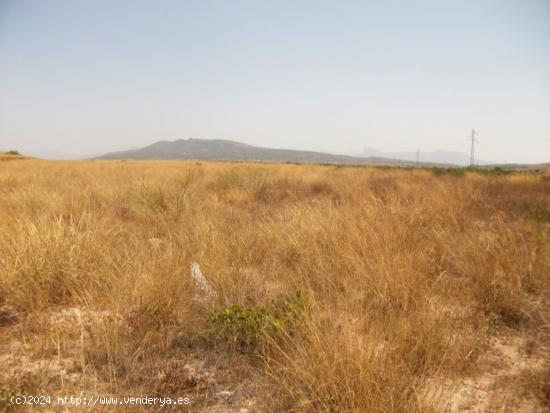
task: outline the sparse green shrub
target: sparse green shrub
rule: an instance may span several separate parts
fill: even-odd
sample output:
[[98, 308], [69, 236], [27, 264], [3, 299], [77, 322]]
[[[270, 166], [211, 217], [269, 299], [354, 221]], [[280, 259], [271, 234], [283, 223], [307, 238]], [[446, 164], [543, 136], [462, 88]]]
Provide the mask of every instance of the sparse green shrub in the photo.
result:
[[[414, 168], [408, 166], [396, 165], [375, 165], [374, 167], [377, 169], [381, 170], [392, 171], [409, 170], [413, 170]], [[365, 165], [363, 166], [367, 166], [369, 165]]]
[[550, 211], [546, 210], [535, 210], [531, 211], [530, 216], [531, 218], [540, 222], [550, 222]]
[[433, 166], [432, 171], [435, 175], [447, 175], [464, 176], [465, 172], [465, 168], [448, 168], [434, 167]]
[[5, 154], [9, 155], [13, 155], [20, 156], [20, 152], [19, 154], [18, 150], [8, 150], [10, 151], [6, 151]]
[[282, 337], [290, 335], [296, 327], [296, 323], [307, 315], [311, 308], [311, 301], [308, 295], [301, 292], [297, 292], [279, 301], [274, 301], [268, 304], [245, 307], [236, 304], [224, 309], [213, 312], [210, 318], [215, 327], [217, 336], [240, 349], [257, 350], [264, 344]]
[[502, 167], [494, 167], [496, 168], [484, 169], [476, 169], [475, 171], [480, 174], [484, 175], [495, 176], [502, 176], [509, 175], [514, 173], [514, 171], [501, 168]]

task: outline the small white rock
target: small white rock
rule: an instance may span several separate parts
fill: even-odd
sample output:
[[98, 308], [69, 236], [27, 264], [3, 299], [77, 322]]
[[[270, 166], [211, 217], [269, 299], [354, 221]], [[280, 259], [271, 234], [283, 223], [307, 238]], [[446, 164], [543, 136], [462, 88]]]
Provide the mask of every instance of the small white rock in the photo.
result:
[[193, 262], [190, 267], [191, 275], [195, 281], [195, 282], [206, 298], [213, 298], [217, 296], [217, 293], [203, 274], [198, 263]]

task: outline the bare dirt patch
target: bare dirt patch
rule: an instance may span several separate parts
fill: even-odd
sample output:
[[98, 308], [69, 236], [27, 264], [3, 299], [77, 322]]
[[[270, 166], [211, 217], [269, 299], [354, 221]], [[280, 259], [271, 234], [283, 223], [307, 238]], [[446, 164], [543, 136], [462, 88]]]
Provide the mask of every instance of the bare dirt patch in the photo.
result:
[[534, 374], [538, 376], [548, 369], [548, 349], [540, 347], [534, 348], [532, 342], [525, 337], [510, 335], [489, 339], [487, 350], [479, 358], [475, 374], [458, 380], [445, 386], [449, 401], [444, 411], [449, 413], [470, 412], [503, 412], [544, 413], [549, 411], [549, 407], [544, 400], [537, 399], [536, 389], [529, 388], [532, 383], [525, 379], [526, 375]]

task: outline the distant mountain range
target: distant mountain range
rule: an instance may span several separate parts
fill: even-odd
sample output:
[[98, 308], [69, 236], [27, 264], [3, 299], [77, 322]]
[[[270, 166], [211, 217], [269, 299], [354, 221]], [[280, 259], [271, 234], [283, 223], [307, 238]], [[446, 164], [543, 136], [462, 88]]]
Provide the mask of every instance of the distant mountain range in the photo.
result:
[[[191, 138], [172, 141], [159, 141], [151, 145], [141, 148], [110, 153], [100, 156], [95, 156], [91, 159], [133, 160], [194, 160], [217, 161], [244, 161], [278, 163], [317, 163], [357, 165], [420, 166], [428, 167], [439, 166], [443, 167], [464, 166], [469, 165], [469, 156], [461, 153], [448, 151], [420, 152], [419, 163], [416, 162], [416, 152], [397, 152], [387, 153], [366, 147], [360, 155], [354, 155], [334, 154], [311, 151], [266, 148], [246, 144], [230, 140], [212, 139], [197, 139]], [[475, 164], [483, 168], [498, 167], [509, 169], [521, 169], [548, 168], [550, 164], [490, 164], [482, 159]]]
[[278, 162], [315, 163], [346, 164], [364, 164], [397, 165], [405, 166], [416, 164], [413, 162], [376, 156], [363, 157], [359, 156], [339, 155], [320, 152], [283, 149], [263, 148], [229, 140], [205, 139], [190, 139], [170, 141], [159, 141], [143, 148], [109, 153], [94, 159], [98, 159], [175, 160], [199, 160], [222, 161], [245, 161]]

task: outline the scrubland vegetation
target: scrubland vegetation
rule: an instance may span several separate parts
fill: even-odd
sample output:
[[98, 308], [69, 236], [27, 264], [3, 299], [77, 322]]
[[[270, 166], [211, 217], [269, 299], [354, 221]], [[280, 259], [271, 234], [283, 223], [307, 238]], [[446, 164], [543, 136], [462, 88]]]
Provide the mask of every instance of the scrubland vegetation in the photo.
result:
[[12, 160], [25, 159], [17, 150], [10, 150], [6, 151], [3, 151], [5, 152], [0, 151], [0, 161]]
[[[26, 160], [0, 164], [0, 366], [0, 409], [10, 409], [10, 394], [91, 394], [169, 396], [184, 395], [191, 398], [190, 411], [233, 412], [372, 412], [545, 411], [549, 408], [550, 372], [548, 361], [550, 302], [550, 176], [527, 173], [490, 174], [324, 166], [237, 164], [185, 162], [83, 161], [62, 162]], [[196, 261], [216, 292], [214, 297], [202, 297], [188, 269]]]

